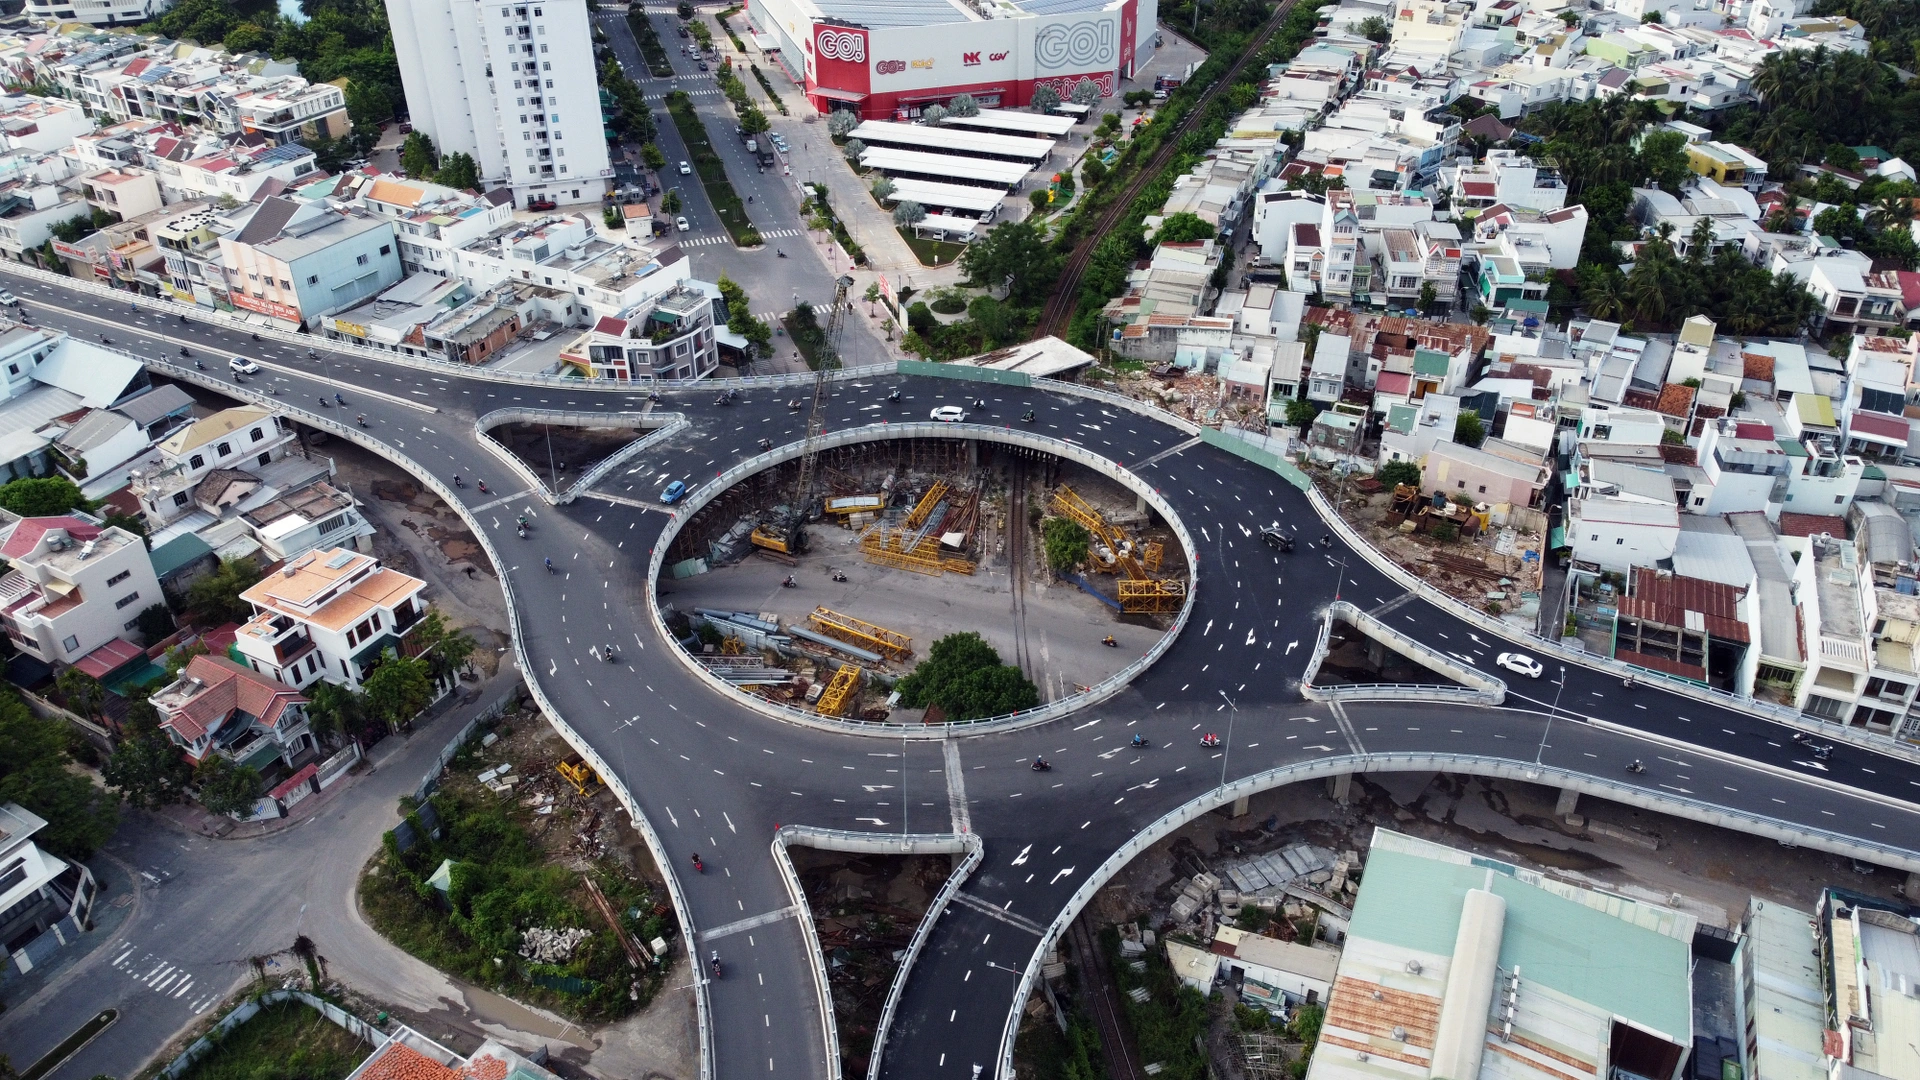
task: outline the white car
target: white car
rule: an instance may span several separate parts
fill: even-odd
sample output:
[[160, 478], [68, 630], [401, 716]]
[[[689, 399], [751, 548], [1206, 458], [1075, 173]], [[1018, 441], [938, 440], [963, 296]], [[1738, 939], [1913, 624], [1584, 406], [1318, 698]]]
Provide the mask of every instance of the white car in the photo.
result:
[[0, 289], [0, 305], [14, 305], [20, 303], [15, 296], [4, 289]]
[[260, 366], [252, 360], [242, 356], [235, 356], [230, 359], [229, 365], [230, 371], [236, 374], [256, 374], [261, 370]]
[[691, 227], [688, 219], [684, 216], [680, 216], [675, 218], [675, 224], [678, 231], [683, 232], [690, 231]]
[[681, 175], [690, 175], [692, 171], [689, 161], [683, 160], [679, 162], [678, 170]]
[[965, 418], [966, 414], [964, 410], [956, 406], [944, 406], [933, 409], [930, 415], [930, 419], [938, 422], [953, 423], [961, 421]]
[[1515, 673], [1536, 679], [1540, 678], [1544, 671], [1544, 667], [1540, 662], [1525, 654], [1508, 652], [1499, 654], [1496, 659], [1497, 665]]

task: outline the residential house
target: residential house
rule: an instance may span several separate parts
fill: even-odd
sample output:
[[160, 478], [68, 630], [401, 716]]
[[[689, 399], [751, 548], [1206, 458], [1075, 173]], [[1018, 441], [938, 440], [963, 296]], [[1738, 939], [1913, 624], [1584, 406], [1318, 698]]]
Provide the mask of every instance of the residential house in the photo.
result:
[[1296, 1005], [1325, 1003], [1331, 992], [1340, 958], [1340, 952], [1247, 932], [1231, 925], [1217, 929], [1211, 950], [1219, 959], [1220, 973], [1240, 985], [1239, 1000], [1244, 1004], [1259, 1007], [1279, 1016], [1289, 1016]]
[[286, 564], [240, 595], [254, 607], [255, 616], [240, 628], [234, 647], [253, 669], [299, 690], [320, 678], [356, 689], [389, 647], [410, 656], [409, 633], [426, 613], [421, 580], [383, 566], [377, 559], [344, 548], [311, 552]]
[[16, 803], [0, 804], [0, 947], [21, 975], [51, 961], [56, 951], [91, 928], [90, 914], [99, 889], [89, 868], [78, 862], [69, 863], [43, 850], [34, 842], [34, 835], [47, 826], [47, 821]]
[[1368, 472], [1372, 471], [1373, 463], [1360, 455], [1360, 446], [1365, 430], [1365, 417], [1338, 410], [1329, 410], [1318, 413], [1308, 430], [1306, 438], [1307, 451], [1314, 460], [1326, 465], [1357, 468]]
[[1686, 509], [1689, 513], [1715, 516], [1744, 513], [1763, 513], [1784, 501], [1787, 477], [1797, 462], [1768, 425], [1723, 416], [1704, 425], [1695, 457], [1704, 479], [1694, 481]]
[[306, 715], [307, 698], [294, 689], [226, 656], [201, 655], [193, 657], [174, 682], [152, 693], [150, 700], [160, 715], [160, 724], [190, 763], [197, 764], [215, 755], [260, 771], [273, 781], [306, 765], [319, 749]]
[[0, 612], [4, 612], [7, 632], [16, 647], [46, 664], [71, 664], [112, 640], [135, 631], [141, 610], [163, 601], [152, 563], [140, 537], [119, 527], [106, 527], [74, 515], [15, 520], [0, 546], [0, 554], [12, 567], [0, 580]]
[[392, 223], [362, 211], [342, 213], [312, 204], [299, 204], [283, 197], [271, 197], [228, 216], [234, 231], [219, 238], [229, 291], [228, 298], [234, 306], [299, 326], [350, 306], [387, 288], [403, 276]]
[[1627, 590], [1618, 598], [1612, 636], [1614, 658], [1638, 667], [1736, 693], [1748, 683], [1743, 677], [1752, 637], [1743, 608], [1748, 596], [1747, 590], [1719, 582], [1694, 578], [1639, 564], [1630, 572]]
[[1323, 333], [1316, 339], [1305, 398], [1329, 406], [1340, 399], [1345, 389], [1349, 361], [1350, 339], [1338, 335]]
[[1452, 187], [1451, 204], [1457, 210], [1480, 209], [1499, 204], [1542, 212], [1559, 209], [1566, 204], [1567, 188], [1555, 169], [1541, 166], [1532, 158], [1514, 150], [1495, 149], [1488, 152], [1484, 161], [1477, 165], [1461, 168], [1456, 171]]
[[716, 316], [715, 300], [700, 288], [681, 285], [618, 317], [605, 316], [561, 352], [561, 360], [572, 369], [591, 377], [630, 380], [688, 380], [706, 377], [719, 365], [716, 330], [725, 320]]
[[1499, 441], [1489, 439], [1480, 449], [1452, 442], [1437, 442], [1428, 453], [1424, 463], [1423, 484], [1429, 494], [1462, 495], [1491, 508], [1491, 518], [1496, 524], [1523, 523], [1543, 514], [1542, 496], [1551, 478], [1550, 466], [1539, 457], [1519, 447], [1496, 447], [1510, 452], [1497, 454], [1487, 447]]
[[1566, 531], [1576, 567], [1591, 572], [1625, 573], [1635, 566], [1654, 566], [1673, 557], [1680, 529], [1678, 507], [1672, 503], [1663, 504], [1606, 496], [1569, 499]]
[[[131, 489], [149, 523], [156, 529], [190, 512], [203, 501], [216, 513], [231, 505], [243, 493], [235, 489], [233, 475], [236, 470], [265, 468], [287, 452], [298, 437], [291, 426], [283, 425], [276, 414], [261, 406], [238, 406], [190, 423], [156, 445], [156, 457], [151, 465], [136, 472]], [[216, 485], [220, 492], [197, 493], [198, 486], [215, 471], [227, 472]]]

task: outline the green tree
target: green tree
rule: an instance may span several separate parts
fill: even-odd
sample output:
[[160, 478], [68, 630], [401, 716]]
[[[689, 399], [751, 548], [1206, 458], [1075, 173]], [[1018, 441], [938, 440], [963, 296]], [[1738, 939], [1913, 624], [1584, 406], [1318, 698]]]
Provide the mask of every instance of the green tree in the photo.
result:
[[1090, 550], [1091, 535], [1084, 527], [1071, 519], [1063, 517], [1049, 517], [1043, 522], [1042, 529], [1043, 543], [1049, 567], [1056, 571], [1066, 571], [1085, 562]]
[[1035, 87], [1030, 96], [1030, 110], [1039, 113], [1045, 113], [1056, 109], [1061, 103], [1060, 96], [1051, 86], [1040, 85]]
[[1008, 300], [1018, 306], [1037, 305], [1051, 291], [1060, 267], [1060, 257], [1052, 248], [1038, 222], [1027, 221], [1003, 222], [966, 247], [959, 260], [970, 285], [995, 289], [1006, 287]]
[[464, 630], [449, 628], [443, 614], [437, 610], [430, 610], [410, 632], [409, 636], [420, 656], [426, 661], [430, 674], [434, 681], [442, 681], [456, 675], [468, 665], [478, 645]]
[[213, 573], [196, 581], [189, 587], [187, 597], [188, 606], [201, 620], [215, 624], [242, 621], [251, 616], [252, 606], [239, 595], [259, 582], [262, 576], [260, 567], [249, 559], [232, 558], [223, 560]]
[[435, 172], [436, 154], [432, 139], [423, 132], [416, 130], [408, 134], [402, 145], [401, 158], [402, 167], [409, 176], [417, 178], [427, 178]]
[[346, 686], [320, 680], [306, 690], [309, 700], [305, 710], [312, 733], [326, 742], [340, 736], [358, 737], [363, 734], [372, 734], [377, 739], [378, 732], [367, 732], [368, 708], [363, 695]]
[[1099, 102], [1101, 95], [1099, 87], [1089, 79], [1083, 79], [1074, 85], [1069, 96], [1071, 101], [1075, 104], [1091, 108]]
[[1321, 407], [1313, 401], [1299, 398], [1286, 400], [1285, 411], [1287, 424], [1297, 428], [1304, 434], [1321, 411]]
[[394, 114], [393, 99], [386, 86], [370, 80], [354, 80], [349, 83], [344, 94], [350, 121], [355, 127], [364, 131], [374, 131], [381, 124], [392, 118]]
[[70, 711], [89, 719], [97, 717], [107, 695], [105, 687], [93, 676], [75, 667], [68, 667], [56, 678], [55, 686]]
[[680, 19], [684, 21], [689, 21], [693, 19], [695, 14], [695, 9], [693, 4], [687, 0], [680, 0], [676, 9]]
[[15, 802], [49, 822], [35, 837], [39, 844], [59, 857], [86, 860], [111, 837], [118, 824], [118, 800], [67, 767], [72, 761], [66, 724], [34, 715], [18, 697], [9, 691], [0, 693], [0, 804]]
[[675, 189], [667, 192], [662, 200], [661, 209], [663, 214], [671, 215], [676, 214], [682, 209], [683, 202], [679, 191]]
[[851, 161], [856, 162], [867, 147], [863, 141], [857, 138], [848, 139], [843, 148], [844, 155]]
[[462, 190], [476, 189], [481, 185], [477, 164], [474, 158], [464, 152], [455, 152], [443, 158], [437, 171], [434, 176], [434, 182], [449, 187]]
[[1454, 435], [1454, 442], [1469, 447], [1479, 447], [1485, 438], [1484, 426], [1478, 413], [1471, 411], [1464, 411], [1457, 416]]
[[667, 163], [665, 155], [655, 143], [649, 142], [642, 147], [642, 156], [644, 164], [650, 169], [657, 170], [665, 167]]
[[948, 635], [933, 643], [926, 658], [897, 685], [903, 703], [914, 709], [939, 704], [950, 720], [965, 720], [997, 715], [1029, 707], [1038, 701], [1037, 689], [1015, 668], [1002, 665], [997, 652], [974, 631]]
[[[1100, 157], [1094, 154], [1089, 154], [1083, 161], [1080, 167], [1081, 178], [1085, 185], [1091, 189], [1098, 186], [1109, 174], [1109, 170]], [[1110, 118], [1114, 114], [1108, 114]]]
[[87, 501], [74, 483], [63, 477], [50, 477], [17, 479], [0, 486], [0, 507], [23, 517], [45, 517], [62, 515], [76, 508], [85, 506]]
[[168, 636], [175, 629], [175, 621], [169, 608], [163, 603], [157, 603], [143, 608], [137, 618], [137, 629], [146, 643], [150, 645]]
[[860, 121], [857, 115], [850, 110], [836, 109], [830, 114], [828, 122], [828, 130], [831, 137], [837, 140], [846, 138], [853, 129], [859, 126]]
[[927, 211], [924, 205], [912, 200], [902, 200], [895, 204], [892, 214], [893, 220], [898, 227], [910, 227], [926, 217]]
[[1391, 37], [1391, 27], [1382, 16], [1368, 16], [1355, 25], [1354, 29], [1362, 36], [1371, 41], [1378, 43], [1386, 43]]
[[224, 816], [245, 816], [251, 814], [263, 793], [263, 784], [259, 772], [250, 766], [239, 765], [216, 752], [201, 760], [193, 774], [193, 782], [199, 791], [199, 802], [209, 813]]
[[428, 664], [419, 658], [402, 658], [388, 648], [377, 666], [364, 681], [363, 686], [369, 712], [396, 731], [411, 720], [432, 701], [432, 683]]
[[1410, 461], [1393, 461], [1381, 466], [1374, 477], [1384, 485], [1390, 486], [1402, 484], [1416, 487], [1421, 486], [1423, 471], [1417, 463]]
[[949, 116], [964, 118], [979, 116], [980, 108], [977, 100], [971, 94], [961, 94], [948, 101], [946, 108]]
[[875, 199], [883, 202], [895, 191], [895, 185], [891, 179], [883, 175], [873, 182], [871, 190]]
[[158, 713], [148, 700], [142, 698], [130, 702], [118, 745], [102, 768], [103, 781], [131, 805], [149, 810], [180, 801], [192, 774], [179, 747], [159, 724]]
[[762, 110], [755, 107], [750, 106], [741, 112], [740, 127], [750, 135], [756, 135], [770, 130], [770, 123]]
[[1193, 213], [1182, 211], [1166, 216], [1153, 238], [1155, 244], [1183, 243], [1214, 238], [1217, 234], [1214, 226]]
[[927, 106], [922, 110], [920, 119], [926, 126], [938, 126], [948, 115], [947, 111], [942, 105], [935, 104]]
[[1421, 286], [1418, 297], [1417, 306], [1423, 313], [1431, 311], [1437, 301], [1437, 290], [1435, 284], [1431, 281], [1425, 281]]

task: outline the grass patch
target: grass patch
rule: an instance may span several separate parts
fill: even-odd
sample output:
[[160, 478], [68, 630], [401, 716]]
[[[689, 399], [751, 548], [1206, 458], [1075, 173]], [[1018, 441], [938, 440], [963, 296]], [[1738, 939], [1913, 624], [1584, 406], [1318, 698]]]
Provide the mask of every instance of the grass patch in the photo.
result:
[[[665, 976], [657, 967], [635, 970], [590, 895], [583, 875], [548, 861], [528, 827], [533, 811], [480, 789], [464, 790], [448, 787], [431, 799], [443, 824], [439, 839], [430, 838], [415, 814], [407, 818], [421, 840], [402, 854], [390, 832], [359, 883], [359, 903], [370, 924], [396, 945], [443, 971], [582, 1022], [607, 1022], [630, 1014], [649, 1003]], [[677, 933], [663, 898], [604, 859], [588, 871], [629, 934], [643, 942]], [[587, 932], [569, 955], [543, 962], [520, 955], [524, 932], [536, 927]], [[445, 895], [426, 883], [445, 859], [455, 860], [451, 890]], [[554, 811], [551, 828], [571, 831], [585, 823], [566, 820], [578, 813], [563, 800]]]
[[941, 296], [929, 305], [930, 309], [938, 314], [949, 315], [956, 315], [964, 313], [967, 309], [966, 301], [960, 297], [950, 296]]
[[372, 1050], [366, 1043], [299, 1001], [285, 1001], [263, 1007], [251, 1020], [234, 1028], [210, 1053], [182, 1074], [181, 1080], [339, 1080], [349, 1075]]
[[716, 21], [727, 35], [736, 50], [742, 54], [746, 52], [744, 42], [734, 31], [730, 24], [730, 18], [741, 11], [741, 5], [736, 5], [717, 14]]
[[637, 41], [644, 59], [652, 75], [659, 78], [670, 78], [674, 73], [663, 45], [643, 8], [629, 10], [627, 18], [628, 24]]
[[761, 240], [748, 218], [743, 202], [729, 181], [722, 160], [714, 150], [704, 126], [684, 92], [676, 91], [667, 96], [668, 111], [693, 157], [692, 163], [710, 201], [737, 247], [756, 246]]
[[921, 263], [928, 266], [941, 266], [950, 265], [957, 260], [967, 245], [921, 238], [913, 234], [911, 230], [896, 226], [896, 230], [912, 250]]
[[754, 64], [749, 64], [753, 74], [781, 115], [789, 115], [789, 109], [764, 73]]
[[797, 319], [792, 311], [780, 316], [787, 335], [801, 355], [810, 370], [818, 370], [822, 351], [826, 343], [823, 329], [811, 317], [805, 321]]
[[818, 222], [810, 226], [816, 228], [824, 226], [854, 261], [856, 265], [864, 266], [869, 265], [865, 252], [853, 239], [843, 223], [831, 207], [824, 185], [810, 185], [814, 198], [801, 206], [802, 214], [819, 218]]

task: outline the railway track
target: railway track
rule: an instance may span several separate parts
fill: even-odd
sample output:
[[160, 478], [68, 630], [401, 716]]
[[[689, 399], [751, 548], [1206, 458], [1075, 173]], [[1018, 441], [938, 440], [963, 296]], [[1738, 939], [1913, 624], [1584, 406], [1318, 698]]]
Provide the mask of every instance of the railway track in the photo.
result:
[[1298, 0], [1282, 0], [1256, 40], [1247, 46], [1231, 68], [1206, 90], [1176, 130], [1169, 134], [1151, 160], [1137, 172], [1125, 189], [1101, 215], [1097, 224], [1070, 253], [1042, 314], [1036, 334], [1064, 336], [1076, 312], [1080, 285], [1098, 242], [1118, 225], [1137, 196], [1170, 161], [1184, 135], [1202, 121], [1208, 105], [1233, 84], [1244, 67], [1256, 57], [1280, 28]]
[[[1032, 527], [1027, 520], [1027, 471], [1025, 461], [1016, 457], [1010, 471], [1010, 493], [1008, 513], [1007, 548], [1012, 615], [1015, 645], [1014, 664], [1038, 684], [1046, 677], [1032, 665], [1026, 623], [1026, 587], [1028, 535]], [[1041, 685], [1042, 700], [1045, 700], [1045, 686]]]
[[1109, 1080], [1141, 1080], [1135, 1056], [1129, 1044], [1128, 1034], [1121, 1020], [1116, 989], [1107, 970], [1105, 960], [1083, 914], [1070, 925], [1068, 937], [1079, 971], [1084, 1001], [1095, 1022], [1100, 1038]]

